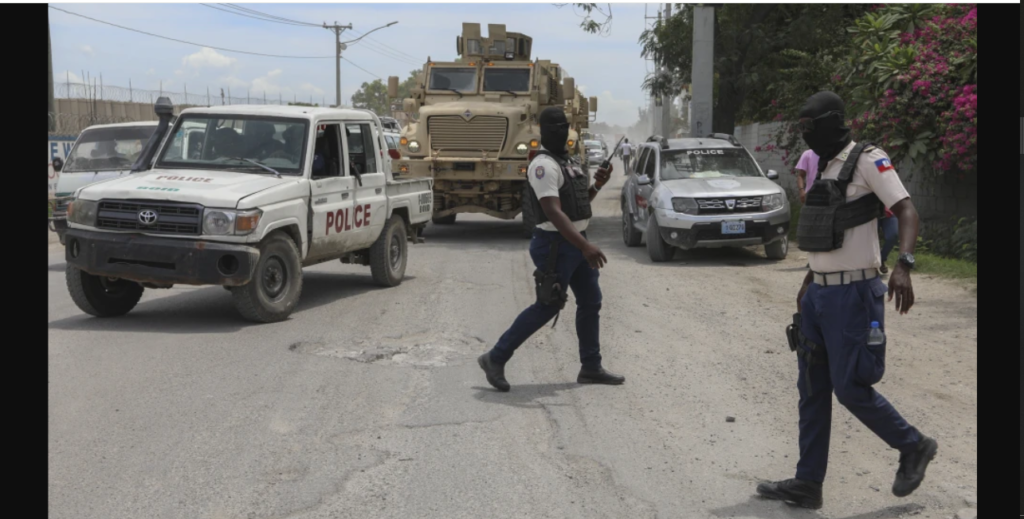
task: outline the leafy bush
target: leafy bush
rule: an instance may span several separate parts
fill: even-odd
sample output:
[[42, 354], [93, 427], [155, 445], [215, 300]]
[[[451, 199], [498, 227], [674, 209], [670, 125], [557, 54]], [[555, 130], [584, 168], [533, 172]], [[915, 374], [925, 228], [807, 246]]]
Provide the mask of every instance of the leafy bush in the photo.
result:
[[977, 218], [960, 218], [948, 226], [932, 226], [918, 238], [916, 249], [918, 252], [925, 253], [977, 263]]

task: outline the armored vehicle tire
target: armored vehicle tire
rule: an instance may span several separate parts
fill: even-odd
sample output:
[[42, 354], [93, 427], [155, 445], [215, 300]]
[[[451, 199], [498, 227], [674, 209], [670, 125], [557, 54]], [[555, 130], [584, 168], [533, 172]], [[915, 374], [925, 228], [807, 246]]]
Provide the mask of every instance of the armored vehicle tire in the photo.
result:
[[453, 214], [451, 215], [439, 218], [432, 218], [432, 223], [439, 225], [451, 225], [455, 223], [457, 214]]
[[394, 214], [386, 224], [381, 234], [370, 249], [370, 263], [372, 276], [376, 284], [386, 287], [393, 287], [399, 285], [403, 280], [407, 262], [407, 252], [408, 242], [404, 222], [400, 216]]
[[661, 237], [656, 218], [652, 213], [648, 220], [648, 225], [646, 234], [647, 242], [647, 250], [652, 261], [657, 262], [663, 262], [671, 260], [674, 252], [674, 249], [664, 241]]
[[299, 251], [294, 241], [285, 233], [276, 230], [260, 243], [260, 257], [250, 282], [230, 289], [237, 311], [246, 319], [253, 322], [266, 323], [282, 321], [291, 314], [300, 298], [303, 281]]
[[118, 279], [112, 279], [87, 273], [69, 264], [66, 268], [66, 283], [72, 299], [77, 306], [85, 313], [98, 317], [115, 317], [125, 315], [135, 307], [141, 298], [144, 288], [136, 282]]
[[788, 237], [784, 236], [783, 238], [774, 242], [765, 245], [765, 250], [767, 258], [773, 260], [782, 260], [786, 258], [788, 251]]
[[623, 236], [624, 243], [629, 247], [635, 247], [641, 245], [642, 233], [636, 229], [632, 215], [629, 212], [627, 204], [623, 200], [622, 205], [622, 214]]

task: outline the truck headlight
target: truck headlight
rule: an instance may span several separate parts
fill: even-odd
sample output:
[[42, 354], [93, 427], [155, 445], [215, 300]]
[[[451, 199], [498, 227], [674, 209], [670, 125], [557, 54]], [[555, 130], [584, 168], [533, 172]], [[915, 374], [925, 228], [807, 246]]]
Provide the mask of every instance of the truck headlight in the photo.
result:
[[520, 154], [521, 155], [525, 155], [527, 154], [529, 150], [527, 144], [523, 143], [520, 143], [516, 145], [515, 149], [516, 153]]
[[97, 218], [98, 210], [98, 202], [89, 200], [74, 199], [67, 207], [67, 220], [72, 223], [90, 226], [94, 226]]
[[776, 210], [782, 208], [784, 204], [784, 197], [780, 192], [779, 193], [767, 195], [762, 198], [762, 209], [766, 211]]
[[676, 212], [686, 214], [697, 214], [698, 210], [698, 206], [695, 200], [691, 198], [673, 198], [672, 201], [673, 208]]
[[417, 153], [420, 149], [420, 145], [418, 141], [412, 140], [408, 142], [407, 146], [410, 152], [415, 153]]
[[254, 210], [238, 211], [218, 209], [205, 209], [203, 223], [203, 234], [212, 235], [244, 235], [249, 234], [257, 228], [262, 214], [261, 210]]

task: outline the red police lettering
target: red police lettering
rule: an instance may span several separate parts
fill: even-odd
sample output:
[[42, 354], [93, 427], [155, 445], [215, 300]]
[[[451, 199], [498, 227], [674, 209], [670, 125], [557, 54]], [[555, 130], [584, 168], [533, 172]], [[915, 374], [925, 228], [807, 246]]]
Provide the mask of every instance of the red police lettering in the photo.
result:
[[371, 217], [370, 213], [371, 205], [367, 204], [366, 206], [365, 204], [363, 211], [364, 215], [363, 220], [364, 225], [370, 225], [370, 217]]
[[325, 235], [329, 235], [329, 231], [334, 223], [335, 218], [335, 214], [329, 211], [326, 215], [326, 230]]
[[335, 221], [335, 229], [336, 233], [340, 233], [345, 225], [345, 221], [347, 218], [347, 210], [343, 209], [339, 209], [336, 214]]
[[356, 206], [354, 213], [354, 223], [357, 228], [362, 225], [362, 219], [360, 218], [360, 214], [363, 210], [363, 206]]

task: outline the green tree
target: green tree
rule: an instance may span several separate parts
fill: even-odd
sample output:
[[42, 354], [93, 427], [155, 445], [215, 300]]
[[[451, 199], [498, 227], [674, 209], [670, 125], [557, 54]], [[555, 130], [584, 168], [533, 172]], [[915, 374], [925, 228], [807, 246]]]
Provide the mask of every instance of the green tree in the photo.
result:
[[[755, 118], [772, 98], [768, 87], [790, 81], [794, 66], [809, 60], [827, 60], [847, 37], [842, 29], [870, 7], [864, 4], [724, 4], [714, 9], [714, 79], [712, 132], [732, 133], [737, 121]], [[644, 83], [644, 88], [655, 94], [676, 95], [684, 84], [691, 84], [693, 23], [693, 5], [678, 5], [678, 9], [671, 17], [641, 34], [642, 56], [655, 58], [666, 65], [667, 73], [650, 76]], [[812, 92], [822, 85], [809, 86]]]
[[[370, 109], [379, 115], [390, 115], [392, 100], [388, 98], [387, 85], [384, 81], [378, 79], [368, 83], [364, 82], [356, 93], [352, 97], [352, 104], [354, 108]], [[410, 76], [404, 81], [399, 84], [397, 101], [409, 97], [411, 89], [417, 86], [416, 82], [421, 70], [419, 69], [410, 72]]]

